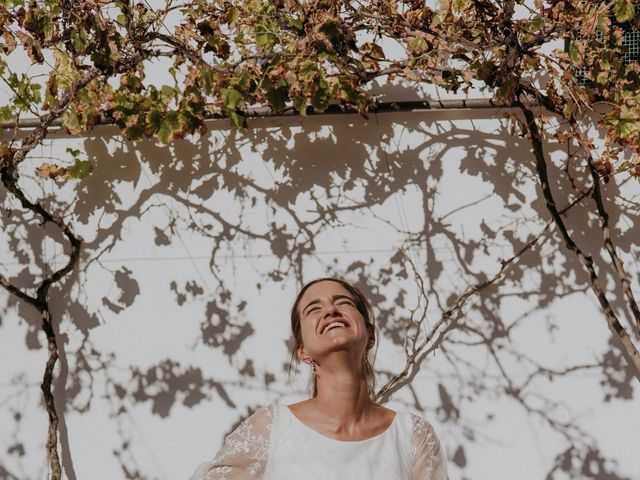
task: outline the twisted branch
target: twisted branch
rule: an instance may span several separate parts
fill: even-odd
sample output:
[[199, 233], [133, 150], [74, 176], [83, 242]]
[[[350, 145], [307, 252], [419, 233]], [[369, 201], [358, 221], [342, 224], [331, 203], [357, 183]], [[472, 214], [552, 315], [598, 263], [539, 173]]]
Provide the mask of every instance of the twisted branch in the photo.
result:
[[49, 421], [46, 445], [52, 480], [61, 479], [61, 468], [57, 446], [58, 440], [57, 434], [59, 420], [52, 391], [53, 373], [59, 355], [52, 315], [49, 309], [48, 293], [51, 285], [59, 281], [72, 270], [78, 261], [81, 247], [81, 239], [77, 237], [60, 215], [55, 215], [44, 208], [41, 203], [29, 200], [18, 185], [18, 175], [17, 168], [29, 152], [39, 145], [46, 138], [50, 124], [61, 116], [75, 96], [77, 91], [85, 86], [98, 75], [98, 70], [90, 70], [77, 80], [48, 114], [42, 117], [40, 125], [23, 140], [19, 149], [12, 150], [13, 155], [4, 157], [0, 166], [0, 177], [3, 185], [20, 203], [23, 207], [41, 219], [41, 225], [51, 222], [58, 227], [69, 242], [71, 249], [67, 263], [43, 279], [37, 289], [35, 298], [10, 283], [5, 277], [0, 275], [0, 284], [11, 293], [36, 308], [40, 315], [42, 329], [45, 333], [47, 340], [48, 355], [41, 385]]
[[[519, 99], [516, 103], [524, 115], [529, 132], [536, 162], [536, 167], [541, 184], [544, 197], [547, 208], [552, 217], [554, 224], [558, 227], [566, 246], [577, 258], [589, 275], [591, 288], [595, 294], [607, 318], [610, 327], [620, 339], [624, 348], [625, 355], [634, 371], [634, 375], [640, 380], [640, 353], [633, 343], [626, 330], [619, 320], [602, 288], [591, 256], [584, 253], [576, 244], [571, 237], [556, 205], [549, 183], [546, 161], [543, 148], [543, 141], [535, 119], [534, 113]], [[595, 191], [599, 184], [596, 182], [591, 189]]]
[[[609, 215], [604, 205], [601, 186], [601, 177], [595, 167], [593, 156], [589, 148], [585, 148], [588, 162], [589, 170], [593, 183], [593, 192], [592, 197], [596, 205], [600, 219], [604, 245], [612, 261], [614, 267], [622, 286], [623, 291], [634, 317], [639, 335], [640, 333], [640, 309], [633, 293], [628, 275], [613, 243], [609, 223]], [[547, 97], [534, 89], [528, 88], [526, 93], [533, 93], [537, 101], [547, 109], [559, 115], [563, 115], [560, 109]], [[584, 138], [575, 118], [571, 116], [569, 123], [574, 134], [580, 139]]]

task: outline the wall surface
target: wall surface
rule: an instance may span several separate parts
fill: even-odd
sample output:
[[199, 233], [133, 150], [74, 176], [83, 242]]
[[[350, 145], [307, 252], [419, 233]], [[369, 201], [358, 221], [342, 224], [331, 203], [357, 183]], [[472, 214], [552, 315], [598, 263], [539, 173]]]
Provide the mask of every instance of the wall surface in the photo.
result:
[[[213, 456], [227, 432], [253, 409], [278, 399], [289, 403], [307, 395], [309, 371], [297, 364], [289, 381], [289, 308], [301, 284], [318, 276], [342, 276], [358, 285], [373, 302], [381, 338], [376, 363], [379, 387], [404, 368], [403, 337], [413, 309], [425, 306], [411, 263], [423, 281], [428, 306], [423, 332], [434, 327], [466, 290], [475, 289], [458, 314], [446, 320], [430, 343], [439, 345], [423, 359], [411, 382], [393, 394], [388, 406], [419, 413], [433, 423], [447, 451], [451, 480], [533, 479], [555, 478], [640, 479], [640, 407], [637, 387], [576, 258], [565, 249], [555, 228], [545, 229], [548, 219], [527, 138], [509, 134], [510, 122], [496, 109], [372, 115], [367, 120], [355, 115], [253, 120], [248, 131], [235, 132], [216, 122], [204, 137], [163, 146], [150, 141], [134, 144], [122, 141], [112, 127], [98, 127], [89, 138], [70, 138], [59, 133], [22, 166], [22, 183], [32, 195], [66, 217], [85, 241], [80, 265], [52, 294], [62, 352], [55, 387], [59, 410], [63, 412], [61, 447], [66, 479], [186, 479], [199, 463]], [[44, 444], [47, 423], [39, 388], [47, 350], [34, 312], [0, 290], [0, 349], [4, 363], [0, 373], [0, 479], [43, 479], [47, 472]], [[58, 232], [49, 228], [48, 235], [1, 189], [2, 213], [0, 235], [0, 271], [25, 288], [67, 258]], [[639, 295], [638, 247], [640, 186], [634, 181], [616, 177], [604, 189], [616, 240]], [[623, 301], [612, 280], [591, 200], [587, 198], [565, 213], [578, 243], [594, 256], [619, 311]], [[37, 178], [34, 168], [52, 158], [68, 159], [67, 147], [78, 148], [94, 165], [94, 173], [81, 181], [59, 184]], [[575, 195], [564, 171], [567, 157], [561, 145], [548, 145], [554, 190], [563, 209]], [[473, 289], [498, 274], [502, 265], [539, 233], [542, 238], [489, 287]]]

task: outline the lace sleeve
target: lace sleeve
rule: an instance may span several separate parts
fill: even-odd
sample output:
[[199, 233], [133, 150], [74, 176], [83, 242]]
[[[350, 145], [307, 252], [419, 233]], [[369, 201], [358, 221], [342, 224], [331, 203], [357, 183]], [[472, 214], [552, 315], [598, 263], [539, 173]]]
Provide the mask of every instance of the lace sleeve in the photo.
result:
[[257, 480], [262, 478], [267, 461], [270, 431], [273, 425], [274, 413], [274, 406], [270, 405], [261, 408], [245, 420], [232, 432], [226, 438], [222, 447], [213, 460], [200, 465], [189, 480]]
[[412, 436], [413, 480], [448, 480], [445, 454], [440, 442], [431, 424], [421, 417], [411, 414]]

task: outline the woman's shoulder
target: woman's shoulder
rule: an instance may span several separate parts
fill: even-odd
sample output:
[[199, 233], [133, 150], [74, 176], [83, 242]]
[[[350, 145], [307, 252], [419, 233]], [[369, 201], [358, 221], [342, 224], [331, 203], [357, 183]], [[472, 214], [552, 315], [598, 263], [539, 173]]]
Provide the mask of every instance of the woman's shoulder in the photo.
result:
[[397, 414], [400, 422], [398, 422], [406, 433], [406, 437], [410, 439], [410, 443], [415, 447], [417, 445], [427, 445], [436, 446], [434, 445], [440, 442], [433, 426], [427, 419], [420, 415], [407, 411], [398, 411]]
[[278, 400], [274, 400], [269, 403], [265, 404], [256, 410], [253, 415], [259, 419], [263, 421], [267, 421], [271, 423], [277, 419], [279, 415], [279, 412], [282, 406], [281, 402]]
[[263, 434], [270, 431], [278, 416], [279, 403], [276, 401], [266, 404], [255, 409], [250, 409], [247, 415], [243, 417], [233, 426], [231, 430], [236, 433], [259, 432]]
[[428, 435], [434, 433], [434, 429], [431, 423], [425, 418], [421, 416], [411, 412], [405, 412], [406, 417], [409, 424], [412, 430], [416, 434]]

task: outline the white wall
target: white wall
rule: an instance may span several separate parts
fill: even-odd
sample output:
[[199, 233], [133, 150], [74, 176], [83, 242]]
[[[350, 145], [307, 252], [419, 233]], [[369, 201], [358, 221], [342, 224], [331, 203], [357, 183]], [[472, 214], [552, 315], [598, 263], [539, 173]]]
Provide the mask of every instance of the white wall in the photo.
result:
[[[198, 463], [212, 457], [226, 432], [250, 409], [280, 398], [288, 401], [306, 394], [306, 369], [290, 385], [286, 373], [289, 308], [301, 283], [322, 275], [342, 275], [365, 290], [375, 307], [382, 336], [378, 357], [379, 383], [402, 368], [401, 332], [418, 293], [401, 249], [417, 264], [429, 294], [429, 325], [433, 325], [457, 294], [489, 277], [533, 235], [542, 230], [548, 219], [526, 139], [508, 134], [502, 110], [477, 110], [373, 115], [367, 121], [356, 115], [254, 120], [246, 132], [235, 132], [216, 122], [206, 137], [165, 146], [122, 142], [113, 128], [100, 127], [88, 138], [69, 138], [60, 133], [23, 165], [23, 185], [36, 197], [64, 213], [85, 242], [80, 267], [52, 293], [62, 354], [56, 389], [60, 409], [64, 408], [61, 445], [67, 479], [176, 479], [188, 477]], [[579, 478], [639, 478], [640, 413], [637, 380], [630, 378], [580, 266], [552, 229], [543, 244], [522, 257], [499, 286], [488, 288], [470, 301], [436, 353], [428, 356], [414, 380], [391, 399], [390, 407], [418, 412], [432, 422], [446, 447], [451, 479], [542, 479], [553, 467], [556, 456], [568, 451]], [[38, 390], [47, 349], [33, 312], [2, 291], [0, 295], [0, 350], [5, 362], [0, 375], [0, 479], [44, 478], [46, 419]], [[43, 260], [52, 267], [65, 260], [57, 232], [43, 240], [41, 230], [22, 216], [14, 201], [1, 192], [5, 208], [0, 236], [0, 271], [26, 287], [42, 274]], [[637, 208], [619, 197], [638, 201], [639, 185], [620, 177], [605, 187], [617, 241], [638, 292]], [[35, 178], [33, 169], [48, 157], [67, 159], [66, 147], [80, 148], [96, 166], [90, 178], [61, 185]], [[566, 215], [581, 246], [600, 258], [601, 240], [589, 200]], [[566, 205], [570, 185], [561, 174], [554, 186], [561, 207]], [[619, 310], [623, 301], [604, 266], [602, 273]], [[557, 370], [585, 366], [565, 375], [541, 374], [540, 367]], [[562, 167], [562, 148], [551, 145], [558, 172]], [[507, 386], [519, 387], [532, 375], [518, 396], [508, 395]], [[554, 478], [571, 478], [558, 470]]]

